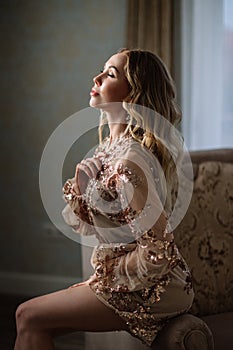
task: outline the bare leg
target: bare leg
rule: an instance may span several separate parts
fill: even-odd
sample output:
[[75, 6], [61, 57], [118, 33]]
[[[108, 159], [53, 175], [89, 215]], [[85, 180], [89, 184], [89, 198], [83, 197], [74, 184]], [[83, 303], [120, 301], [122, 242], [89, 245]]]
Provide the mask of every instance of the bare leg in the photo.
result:
[[54, 334], [64, 333], [64, 330], [71, 331], [86, 331], [99, 332], [119, 330], [127, 330], [127, 326], [123, 320], [110, 308], [103, 304], [95, 295], [88, 285], [84, 284], [74, 288], [70, 288], [43, 296], [29, 300], [19, 306], [16, 313], [17, 337], [14, 350], [50, 350], [54, 349], [52, 338]]

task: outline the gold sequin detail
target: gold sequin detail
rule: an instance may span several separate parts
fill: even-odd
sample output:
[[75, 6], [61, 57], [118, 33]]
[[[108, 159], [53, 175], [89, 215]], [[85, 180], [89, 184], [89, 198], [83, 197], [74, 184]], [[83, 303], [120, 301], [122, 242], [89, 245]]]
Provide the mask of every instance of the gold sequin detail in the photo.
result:
[[[192, 287], [191, 275], [185, 262], [179, 253], [171, 235], [163, 228], [159, 233], [154, 227], [141, 233], [135, 219], [142, 215], [141, 211], [132, 208], [124, 195], [125, 186], [131, 185], [134, 191], [146, 181], [134, 170], [120, 162], [115, 166], [114, 161], [131, 146], [132, 142], [137, 143], [126, 136], [109, 146], [108, 141], [99, 146], [94, 155], [103, 154], [102, 159], [103, 165], [96, 178], [90, 180], [84, 195], [78, 197], [72, 190], [72, 182], [67, 182], [64, 186], [64, 199], [75, 209], [78, 202], [76, 214], [86, 222], [93, 224], [95, 217], [103, 216], [109, 223], [109, 227], [113, 224], [120, 228], [127, 223], [133, 238], [131, 242], [126, 244], [105, 242], [96, 247], [92, 260], [92, 264], [95, 270], [96, 278], [90, 285], [94, 292], [120, 315], [128, 325], [131, 334], [150, 346], [159, 331], [167, 323], [167, 317], [156, 313], [156, 305], [161, 305], [162, 299], [174, 281], [173, 271], [177, 269], [184, 280], [182, 282], [183, 290], [180, 291], [180, 299], [184, 295], [191, 295]], [[154, 177], [154, 181], [157, 185], [159, 181], [151, 163], [151, 171]], [[126, 258], [136, 258], [131, 270]], [[153, 203], [147, 203], [149, 210]]]

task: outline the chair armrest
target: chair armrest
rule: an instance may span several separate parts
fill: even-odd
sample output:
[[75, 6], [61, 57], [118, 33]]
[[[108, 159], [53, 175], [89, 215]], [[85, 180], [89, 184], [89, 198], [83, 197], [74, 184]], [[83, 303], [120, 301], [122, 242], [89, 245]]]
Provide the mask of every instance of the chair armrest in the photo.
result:
[[157, 350], [214, 350], [213, 337], [211, 331], [203, 320], [190, 314], [184, 314], [170, 320], [166, 326], [161, 330], [152, 345], [152, 349]]

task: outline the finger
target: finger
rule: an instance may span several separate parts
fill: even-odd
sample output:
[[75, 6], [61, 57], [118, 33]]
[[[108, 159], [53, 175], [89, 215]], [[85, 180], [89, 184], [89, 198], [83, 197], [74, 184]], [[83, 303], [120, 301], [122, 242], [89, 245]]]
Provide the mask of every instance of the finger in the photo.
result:
[[86, 160], [82, 162], [81, 161], [81, 166], [85, 167], [83, 168], [86, 174], [91, 178], [95, 178], [96, 176], [97, 171], [96, 167], [94, 163], [89, 161], [90, 160]]
[[82, 283], [78, 283], [70, 286], [67, 288], [75, 288], [81, 286], [85, 284], [85, 282], [80, 282]]
[[78, 195], [82, 195], [84, 193], [89, 181], [92, 176], [92, 174], [89, 168], [86, 166], [80, 163], [76, 166], [75, 179], [76, 188], [76, 192]]
[[96, 170], [97, 173], [100, 169], [101, 170], [103, 163], [98, 157], [94, 157], [93, 159], [92, 157], [92, 161], [95, 166]]
[[86, 187], [90, 177], [90, 173], [89, 176], [86, 172], [87, 168], [80, 163], [76, 166], [75, 179], [75, 183], [77, 187], [78, 191], [77, 192], [78, 194], [82, 194], [84, 191]]
[[72, 185], [72, 190], [74, 193], [75, 194], [80, 195], [80, 190], [79, 186], [75, 183]]
[[93, 177], [92, 172], [88, 164], [86, 163], [80, 163], [77, 170], [77, 179], [80, 175], [80, 171], [81, 171], [87, 175], [85, 176], [89, 176], [87, 177], [91, 178]]
[[94, 157], [94, 158], [98, 158], [102, 160], [103, 162], [104, 158], [106, 158], [106, 154], [103, 152], [98, 152]]
[[91, 172], [92, 176], [91, 176], [92, 178], [96, 178], [96, 176], [98, 172], [101, 169], [102, 165], [102, 161], [101, 163], [100, 159], [94, 158], [90, 158], [86, 159], [83, 163], [81, 161], [81, 165], [82, 164], [86, 165]]

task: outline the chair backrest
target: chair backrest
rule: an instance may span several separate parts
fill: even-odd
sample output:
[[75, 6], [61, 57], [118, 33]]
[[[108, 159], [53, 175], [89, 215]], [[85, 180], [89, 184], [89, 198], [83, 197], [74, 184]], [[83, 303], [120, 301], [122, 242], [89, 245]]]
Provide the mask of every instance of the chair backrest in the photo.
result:
[[223, 149], [219, 150], [197, 151], [190, 153], [193, 164], [194, 172], [194, 189], [191, 202], [187, 212], [184, 218], [175, 231], [175, 240], [181, 252], [189, 266], [192, 273], [195, 293], [195, 298], [191, 312], [200, 316], [229, 311], [233, 311], [233, 149]]

